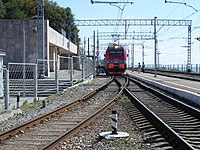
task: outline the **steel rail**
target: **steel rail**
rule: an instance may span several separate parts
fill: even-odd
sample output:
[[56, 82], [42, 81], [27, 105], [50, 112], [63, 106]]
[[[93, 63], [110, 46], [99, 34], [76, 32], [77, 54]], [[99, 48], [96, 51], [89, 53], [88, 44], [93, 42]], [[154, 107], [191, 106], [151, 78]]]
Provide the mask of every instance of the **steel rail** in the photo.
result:
[[113, 83], [113, 77], [111, 80], [103, 85], [97, 89], [93, 91], [88, 94], [84, 95], [83, 97], [72, 102], [63, 106], [64, 107], [58, 108], [54, 111], [51, 112], [47, 114], [45, 114], [39, 117], [24, 123], [13, 128], [8, 130], [1, 133], [0, 134], [0, 141], [2, 141], [8, 139], [8, 138], [13, 136], [21, 132], [38, 124], [43, 122], [48, 119], [53, 117], [60, 113], [61, 113], [79, 104], [79, 103], [84, 101], [90, 98], [96, 94], [100, 91], [107, 87], [112, 81]]
[[124, 85], [122, 85], [115, 79], [117, 78], [114, 78], [114, 80], [117, 84], [120, 88], [121, 87], [119, 92], [118, 93], [110, 102], [105, 105], [100, 109], [98, 110], [93, 114], [77, 125], [73, 128], [69, 130], [69, 131], [65, 133], [61, 136], [56, 139], [49, 144], [43, 147], [42, 150], [55, 150], [59, 148], [59, 144], [65, 140], [71, 137], [76, 134], [76, 133], [80, 131], [81, 128], [83, 128], [92, 122], [99, 116], [106, 112], [107, 110], [108, 109], [115, 104], [116, 99], [123, 93], [124, 87], [125, 86], [128, 84], [128, 80], [127, 79]]
[[139, 109], [142, 114], [148, 118], [148, 119], [160, 133], [163, 137], [168, 140], [171, 145], [176, 149], [185, 149], [190, 150], [194, 149], [191, 145], [180, 136], [173, 130], [164, 122], [149, 109], [132, 93], [125, 87], [124, 86], [124, 91], [125, 95], [126, 95], [130, 98], [132, 103]]
[[199, 119], [200, 119], [200, 110], [197, 109], [189, 105], [177, 100], [176, 99], [169, 96], [163, 93], [158, 92], [155, 88], [154, 90], [153, 88], [148, 86], [143, 83], [139, 82], [136, 80], [129, 77], [128, 78], [129, 80], [134, 82], [138, 84], [138, 85], [144, 89], [149, 91], [160, 98], [165, 99], [168, 103], [172, 104], [177, 107], [183, 110], [189, 114], [190, 114], [195, 117]]

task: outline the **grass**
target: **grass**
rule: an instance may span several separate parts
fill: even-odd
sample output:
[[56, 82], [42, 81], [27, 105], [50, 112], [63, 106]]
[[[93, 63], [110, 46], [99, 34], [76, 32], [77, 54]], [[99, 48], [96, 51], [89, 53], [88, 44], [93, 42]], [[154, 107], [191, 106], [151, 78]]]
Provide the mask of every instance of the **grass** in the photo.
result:
[[124, 103], [122, 102], [127, 102], [129, 99], [127, 96], [123, 95], [121, 95], [118, 99], [119, 102]]
[[34, 103], [30, 103], [26, 100], [27, 101], [24, 101], [21, 107], [21, 108], [23, 111], [28, 110], [34, 109], [40, 106], [40, 103], [38, 102]]
[[129, 144], [129, 138], [124, 138], [126, 139], [122, 138], [119, 140], [112, 140], [111, 143], [114, 144], [118, 145], [125, 144]]
[[23, 110], [27, 110], [28, 109], [30, 105], [28, 101], [26, 101], [28, 100], [24, 101], [21, 107]]
[[51, 95], [46, 99], [51, 99], [56, 97], [60, 95], [60, 93], [56, 93], [56, 94]]
[[97, 79], [94, 79], [89, 82], [85, 84], [85, 85], [89, 86], [94, 84], [95, 83]]

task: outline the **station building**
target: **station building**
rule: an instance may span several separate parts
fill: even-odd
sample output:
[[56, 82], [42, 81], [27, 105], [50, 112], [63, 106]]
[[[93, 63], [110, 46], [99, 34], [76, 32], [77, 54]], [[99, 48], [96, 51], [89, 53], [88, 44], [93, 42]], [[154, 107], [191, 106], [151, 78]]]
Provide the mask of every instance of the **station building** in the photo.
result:
[[44, 21], [44, 49], [42, 50], [38, 50], [38, 23], [37, 19], [28, 19], [24, 20], [14, 19], [0, 19], [0, 49], [2, 49], [6, 50], [6, 55], [4, 58], [4, 65], [6, 65], [7, 66], [9, 62], [16, 63], [37, 63], [38, 55], [38, 53], [44, 57], [42, 59], [46, 60], [47, 75], [48, 77], [49, 72], [54, 70], [55, 66], [51, 63], [49, 62], [55, 61], [55, 48], [57, 48], [58, 55], [61, 56], [66, 56], [78, 55], [77, 47], [74, 43], [70, 42], [69, 41], [68, 39], [58, 32], [49, 26], [49, 21], [47, 20]]

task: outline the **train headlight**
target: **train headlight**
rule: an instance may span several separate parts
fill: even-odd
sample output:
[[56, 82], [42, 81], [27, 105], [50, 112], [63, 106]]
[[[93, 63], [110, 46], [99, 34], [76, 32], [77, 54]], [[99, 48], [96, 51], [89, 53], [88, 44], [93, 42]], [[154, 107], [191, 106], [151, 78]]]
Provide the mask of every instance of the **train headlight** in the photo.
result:
[[119, 68], [125, 68], [125, 65], [123, 64], [119, 64]]
[[114, 64], [108, 64], [108, 68], [114, 68]]
[[115, 45], [114, 48], [117, 49], [119, 48], [119, 45]]

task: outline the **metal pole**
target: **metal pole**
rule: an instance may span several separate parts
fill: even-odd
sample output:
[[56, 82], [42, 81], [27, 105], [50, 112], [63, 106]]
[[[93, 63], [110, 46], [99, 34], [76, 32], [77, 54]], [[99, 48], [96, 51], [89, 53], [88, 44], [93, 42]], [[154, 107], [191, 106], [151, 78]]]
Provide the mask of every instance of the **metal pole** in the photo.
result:
[[71, 60], [70, 66], [71, 64], [70, 68], [71, 72], [70, 70], [70, 81], [72, 86], [73, 84], [73, 58], [72, 56], [70, 60]]
[[133, 70], [131, 71], [134, 71], [134, 38], [133, 40], [133, 45], [132, 58], [132, 68]]
[[188, 51], [187, 64], [187, 72], [190, 72], [192, 68], [191, 67], [191, 25], [189, 25], [188, 28]]
[[97, 31], [97, 55], [96, 53], [97, 57], [97, 67], [99, 64], [99, 43], [98, 30]]
[[9, 104], [9, 70], [6, 69], [5, 72], [5, 84], [4, 82], [5, 86], [5, 110], [8, 110]]
[[[82, 66], [82, 82], [85, 78], [84, 73], [84, 67], [85, 69], [84, 64], [84, 55], [81, 56]], [[82, 50], [83, 52], [83, 49]]]
[[157, 48], [157, 41], [156, 28], [156, 21], [157, 17], [154, 17], [154, 50], [155, 48], [154, 55], [154, 63], [155, 67], [154, 65], [155, 69], [155, 72], [154, 77], [158, 76], [157, 75], [156, 70], [157, 65], [156, 67], [156, 62]]
[[95, 67], [95, 31], [93, 31], [93, 78], [97, 77], [96, 76]]
[[[38, 7], [37, 11], [38, 23], [38, 44], [37, 59], [43, 59], [41, 60], [45, 59], [45, 53], [44, 38], [44, 0], [38, 0]], [[44, 75], [45, 66], [43, 60], [42, 62], [36, 61], [40, 63], [38, 64], [38, 68], [39, 78], [42, 74], [43, 77]]]
[[88, 58], [90, 55], [90, 51], [89, 53], [90, 48], [89, 41], [89, 37], [88, 39]]
[[86, 79], [85, 78], [85, 73], [84, 75], [85, 69], [84, 71], [85, 67], [84, 64], [85, 66], [84, 59], [84, 53], [86, 49], [86, 38], [84, 36], [84, 48], [82, 48], [82, 57], [81, 55], [82, 63], [82, 80]]
[[17, 96], [17, 108], [21, 107], [20, 106], [20, 91]]
[[33, 67], [35, 67], [34, 70], [34, 92], [35, 102], [37, 99], [37, 92], [38, 92], [37, 88], [38, 84], [38, 80], [37, 75], [38, 77], [37, 70], [37, 64]]
[[86, 38], [84, 36], [84, 48], [82, 52], [83, 55], [85, 55], [86, 47]]
[[58, 51], [57, 47], [53, 50], [55, 50], [55, 78], [56, 90], [57, 94], [59, 91], [59, 87], [58, 74]]
[[25, 66], [25, 44], [26, 46], [25, 41], [25, 25], [23, 20], [23, 97], [25, 97], [25, 85], [26, 87], [25, 82], [25, 77], [26, 79], [25, 75], [26, 77], [25, 71], [26, 73]]
[[144, 45], [142, 43], [142, 62], [144, 62]]
[[71, 28], [69, 25], [68, 30], [68, 49], [69, 49], [68, 53], [68, 70], [69, 72], [67, 73], [70, 73], [70, 61], [72, 60], [69, 59], [70, 57], [70, 45], [71, 41], [70, 37], [71, 31], [70, 32]]

